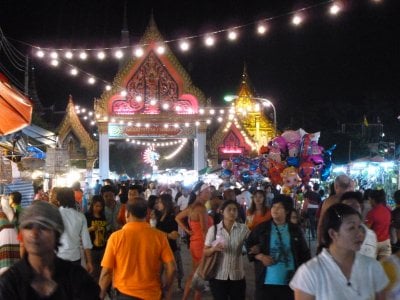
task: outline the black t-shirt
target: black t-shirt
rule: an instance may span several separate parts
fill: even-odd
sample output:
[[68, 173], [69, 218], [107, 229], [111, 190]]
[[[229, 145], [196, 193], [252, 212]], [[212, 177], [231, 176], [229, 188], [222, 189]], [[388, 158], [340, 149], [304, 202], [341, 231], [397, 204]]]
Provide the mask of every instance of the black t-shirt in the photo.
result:
[[28, 262], [27, 258], [22, 259], [5, 272], [0, 278], [0, 299], [25, 300], [75, 300], [83, 299], [88, 300], [99, 300], [100, 288], [87, 271], [80, 266], [68, 261], [55, 257], [55, 271], [53, 279], [57, 284], [57, 288], [51, 296], [47, 297], [41, 297], [31, 286], [34, 275], [34, 271]]
[[[174, 231], [178, 231], [178, 225], [176, 221], [175, 220], [175, 216], [171, 214], [171, 215], [166, 216], [161, 222], [160, 218], [157, 222], [156, 228], [164, 232], [169, 233], [173, 232]], [[175, 252], [177, 249], [177, 245], [176, 240], [167, 239], [170, 245], [172, 251]]]
[[394, 228], [399, 229], [400, 229], [400, 207], [396, 207], [391, 213], [392, 225]]
[[91, 214], [87, 213], [85, 215], [87, 220], [87, 224], [88, 228], [95, 226], [98, 228], [94, 231], [89, 232], [93, 247], [94, 250], [103, 249], [105, 248], [107, 239], [107, 229], [106, 231], [107, 222], [105, 217], [102, 217], [98, 218]]
[[317, 193], [313, 191], [309, 191], [304, 194], [304, 198], [307, 198], [309, 200], [309, 204], [318, 205], [321, 203], [321, 196]]

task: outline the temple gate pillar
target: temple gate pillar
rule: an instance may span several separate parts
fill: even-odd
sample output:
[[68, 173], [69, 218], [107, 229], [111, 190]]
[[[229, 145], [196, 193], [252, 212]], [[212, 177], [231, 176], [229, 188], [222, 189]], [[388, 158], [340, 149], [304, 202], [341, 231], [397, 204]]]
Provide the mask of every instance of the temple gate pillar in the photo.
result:
[[109, 144], [108, 127], [108, 123], [100, 123], [98, 124], [99, 136], [99, 176], [101, 180], [109, 178]]
[[207, 128], [205, 124], [202, 124], [196, 128], [196, 137], [194, 140], [194, 169], [198, 171], [206, 167], [207, 165], [206, 143], [206, 130]]

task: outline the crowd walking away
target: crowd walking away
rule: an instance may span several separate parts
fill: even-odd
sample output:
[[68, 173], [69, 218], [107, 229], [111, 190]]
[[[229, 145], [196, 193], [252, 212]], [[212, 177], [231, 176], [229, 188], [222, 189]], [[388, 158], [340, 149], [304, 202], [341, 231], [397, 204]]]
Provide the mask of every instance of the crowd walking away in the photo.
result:
[[[283, 194], [269, 183], [240, 188], [223, 185], [215, 187], [209, 183], [199, 182], [191, 188], [173, 184], [148, 183], [143, 181], [125, 182], [99, 181], [92, 190], [87, 183], [84, 188], [52, 187], [49, 194], [41, 188], [28, 206], [21, 207], [22, 194], [15, 190], [1, 197], [0, 214], [0, 300], [62, 300], [66, 299], [145, 300], [209, 299], [224, 300], [270, 299], [275, 300], [400, 299], [400, 190], [389, 196], [383, 190], [357, 189], [357, 182], [346, 175], [340, 175], [332, 181], [330, 194], [325, 198], [321, 183], [308, 183], [290, 195]], [[389, 206], [392, 195], [396, 206]]]

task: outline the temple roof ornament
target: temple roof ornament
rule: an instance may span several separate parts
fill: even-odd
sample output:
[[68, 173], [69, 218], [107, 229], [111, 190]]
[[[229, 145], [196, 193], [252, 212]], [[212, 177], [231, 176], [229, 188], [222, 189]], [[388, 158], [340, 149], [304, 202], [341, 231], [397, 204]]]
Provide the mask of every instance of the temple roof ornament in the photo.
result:
[[68, 104], [66, 110], [66, 114], [62, 121], [57, 130], [59, 139], [59, 144], [62, 145], [67, 137], [71, 134], [75, 135], [80, 142], [81, 146], [86, 150], [86, 155], [88, 159], [92, 159], [98, 156], [98, 144], [90, 135], [82, 124], [75, 110], [75, 107], [72, 96], [70, 94]]
[[[180, 107], [174, 111], [172, 110], [168, 111], [169, 115], [176, 114], [183, 107], [195, 106], [196, 109], [199, 105], [204, 106], [206, 102], [204, 94], [198, 88], [194, 86], [189, 76], [170, 49], [164, 40], [158, 29], [153, 16], [151, 16], [148, 27], [139, 43], [142, 47], [143, 55], [130, 59], [125, 66], [115, 77], [111, 90], [104, 92], [99, 99], [95, 99], [95, 112], [98, 117], [98, 122], [108, 122], [108, 118], [111, 114], [128, 115], [136, 114], [136, 119], [140, 113], [144, 118], [143, 114], [160, 114], [160, 109], [158, 104], [150, 103], [150, 99], [154, 99], [162, 101], [164, 105], [168, 105], [172, 108]], [[127, 97], [122, 97], [118, 95], [124, 90], [127, 92]], [[163, 53], [159, 54], [159, 46], [163, 46]], [[116, 106], [116, 112], [113, 110]], [[116, 101], [120, 103], [115, 104]]]
[[[244, 68], [241, 81], [237, 94], [237, 97], [231, 106], [235, 106], [236, 115], [234, 121], [226, 127], [222, 126], [219, 128], [211, 139], [209, 145], [211, 158], [223, 157], [231, 151], [231, 155], [244, 154], [246, 153], [233, 153], [240, 150], [244, 151], [249, 148], [253, 151], [257, 151], [262, 145], [266, 145], [270, 140], [276, 136], [273, 123], [263, 112], [263, 106], [256, 100], [250, 87], [248, 73], [245, 66]], [[232, 135], [233, 132], [236, 137], [238, 132], [240, 133], [241, 137], [239, 136], [240, 144], [245, 143], [249, 146], [247, 147], [236, 145], [237, 149], [232, 149], [232, 145], [225, 145], [226, 150], [223, 154], [220, 149], [224, 149], [223, 145], [227, 139], [227, 137]]]

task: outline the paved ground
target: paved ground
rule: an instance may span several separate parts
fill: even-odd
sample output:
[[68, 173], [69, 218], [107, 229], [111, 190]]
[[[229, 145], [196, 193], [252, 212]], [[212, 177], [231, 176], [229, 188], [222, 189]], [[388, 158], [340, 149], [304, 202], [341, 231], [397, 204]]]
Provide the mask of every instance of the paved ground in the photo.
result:
[[[246, 276], [246, 299], [253, 299], [254, 291], [254, 269], [253, 264], [248, 261], [247, 256], [244, 256], [244, 265]], [[183, 287], [185, 282], [187, 275], [190, 274], [191, 268], [191, 259], [189, 251], [187, 248], [186, 244], [181, 244], [181, 254], [183, 262], [184, 269], [185, 275], [183, 282]], [[177, 282], [175, 282], [175, 287], [173, 297], [174, 300], [181, 300], [183, 293], [177, 290]], [[311, 249], [312, 255], [315, 255], [315, 241], [311, 240], [306, 241], [309, 243]], [[206, 292], [202, 298], [204, 300], [213, 300], [212, 296], [210, 292]], [[189, 299], [193, 299], [193, 295], [192, 297]]]

